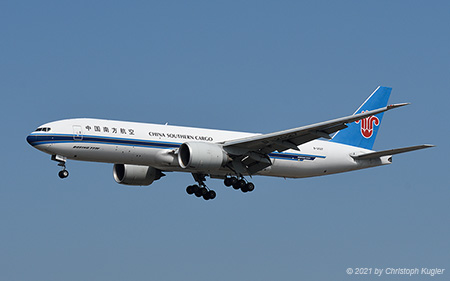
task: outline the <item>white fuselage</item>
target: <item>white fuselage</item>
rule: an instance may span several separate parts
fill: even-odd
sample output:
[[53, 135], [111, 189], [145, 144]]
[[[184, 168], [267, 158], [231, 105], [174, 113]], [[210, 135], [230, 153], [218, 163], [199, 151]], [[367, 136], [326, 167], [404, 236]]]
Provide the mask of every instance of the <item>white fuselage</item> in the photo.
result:
[[[28, 142], [36, 148], [51, 155], [58, 155], [75, 160], [123, 164], [146, 165], [165, 171], [199, 172], [181, 168], [179, 164], [176, 152], [182, 143], [189, 142], [199, 142], [218, 143], [258, 135], [249, 133], [187, 127], [107, 120], [82, 118], [84, 119], [70, 119], [52, 122], [41, 126], [27, 137]], [[370, 150], [322, 140], [315, 140], [299, 146], [299, 151], [289, 150], [281, 153], [275, 152], [269, 154], [272, 165], [258, 172], [258, 175], [292, 178], [310, 177], [343, 172], [377, 166], [390, 163], [387, 157], [365, 160], [356, 160], [351, 156], [371, 152]], [[216, 171], [207, 171], [214, 176], [225, 176], [232, 173], [230, 169], [222, 168]]]

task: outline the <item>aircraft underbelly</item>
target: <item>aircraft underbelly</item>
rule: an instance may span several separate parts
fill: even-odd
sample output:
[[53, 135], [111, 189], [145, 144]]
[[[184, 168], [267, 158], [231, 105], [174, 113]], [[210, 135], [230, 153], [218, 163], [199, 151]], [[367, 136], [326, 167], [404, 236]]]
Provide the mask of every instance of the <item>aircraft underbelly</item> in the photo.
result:
[[169, 154], [167, 149], [148, 148], [133, 146], [127, 146], [104, 144], [87, 143], [83, 142], [78, 142], [76, 143], [63, 143], [53, 144], [50, 151], [46, 152], [50, 154], [58, 154], [74, 160], [97, 162], [116, 163], [154, 166], [165, 166], [178, 165], [177, 159], [174, 154]]
[[357, 169], [357, 165], [351, 161], [333, 161], [333, 159], [318, 159], [306, 161], [294, 161], [275, 159], [272, 166], [267, 171], [263, 171], [258, 174], [264, 175], [281, 177], [292, 178], [298, 178], [319, 176], [323, 175], [330, 174], [352, 170]]
[[[227, 168], [223, 168], [213, 171], [200, 171], [184, 169], [179, 166], [177, 155], [173, 153], [171, 149], [152, 148], [146, 147], [90, 143], [81, 141], [79, 142], [57, 143], [51, 145], [51, 149], [45, 145], [42, 150], [51, 154], [58, 154], [74, 160], [97, 162], [116, 163], [140, 165], [148, 165], [166, 171], [177, 171], [194, 173], [199, 172], [221, 176], [225, 176], [233, 173]], [[356, 161], [349, 157], [336, 156], [331, 155], [326, 157], [316, 157], [293, 159], [288, 160], [284, 159], [271, 158], [272, 165], [257, 173], [259, 175], [292, 178], [297, 178], [312, 177], [343, 172], [380, 165], [381, 163], [370, 162], [366, 161]]]

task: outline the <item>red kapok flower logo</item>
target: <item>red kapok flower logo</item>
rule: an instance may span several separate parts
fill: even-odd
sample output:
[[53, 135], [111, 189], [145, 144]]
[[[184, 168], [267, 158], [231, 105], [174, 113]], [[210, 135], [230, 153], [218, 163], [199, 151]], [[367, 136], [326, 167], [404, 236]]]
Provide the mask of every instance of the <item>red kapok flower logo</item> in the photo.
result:
[[[357, 121], [354, 123], [360, 123], [361, 131], [362, 136], [365, 138], [369, 138], [373, 135], [373, 131], [374, 125], [377, 126], [379, 126], [380, 122], [378, 118], [375, 116], [370, 116], [368, 117]], [[365, 111], [361, 112], [364, 113]]]

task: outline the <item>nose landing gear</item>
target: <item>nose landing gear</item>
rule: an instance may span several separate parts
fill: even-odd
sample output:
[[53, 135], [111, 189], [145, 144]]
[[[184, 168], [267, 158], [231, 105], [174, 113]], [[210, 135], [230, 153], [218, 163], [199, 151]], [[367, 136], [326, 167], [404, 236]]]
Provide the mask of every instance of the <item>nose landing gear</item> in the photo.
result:
[[65, 162], [66, 164], [66, 157], [58, 155], [52, 155], [51, 159], [54, 161], [58, 162], [58, 166], [62, 167], [62, 169], [58, 174], [58, 176], [62, 179], [66, 178], [69, 176], [69, 172], [66, 169]]

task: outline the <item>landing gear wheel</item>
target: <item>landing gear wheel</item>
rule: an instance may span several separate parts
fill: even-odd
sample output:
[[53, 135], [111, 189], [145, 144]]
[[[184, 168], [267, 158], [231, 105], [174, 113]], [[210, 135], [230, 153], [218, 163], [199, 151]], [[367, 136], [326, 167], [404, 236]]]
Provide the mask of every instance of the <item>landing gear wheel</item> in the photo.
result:
[[208, 194], [208, 191], [205, 187], [201, 187], [203, 188], [200, 188], [200, 192], [203, 197], [205, 195]]
[[246, 188], [249, 192], [253, 191], [255, 188], [254, 184], [250, 182], [248, 184], [247, 182]]
[[239, 179], [241, 180], [237, 180], [235, 184], [233, 184], [233, 188], [236, 190], [241, 189], [244, 187], [245, 187], [246, 183], [243, 179]]
[[208, 192], [204, 194], [203, 197], [204, 200], [207, 200], [211, 199], [210, 196], [209, 192]]
[[232, 185], [231, 178], [227, 178], [229, 177], [225, 178], [224, 183], [225, 186], [230, 187]]
[[193, 190], [196, 197], [202, 197], [204, 193], [202, 192], [204, 192], [203, 189], [206, 191], [207, 190], [203, 187], [199, 187], [198, 185], [193, 185], [192, 188], [193, 186]]
[[228, 178], [229, 177], [225, 178], [224, 182], [225, 186], [230, 187], [230, 186], [234, 186], [238, 180], [236, 177], [230, 177]]
[[212, 190], [209, 189], [205, 183], [205, 175], [203, 174], [197, 174], [193, 173], [194, 180], [198, 183], [197, 184], [189, 186], [185, 189], [188, 194], [195, 194], [196, 197], [203, 197], [204, 200], [208, 200], [213, 199], [216, 197], [216, 192]]
[[194, 188], [191, 184], [191, 186], [189, 186], [186, 188], [186, 192], [190, 195], [194, 194]]
[[58, 176], [62, 179], [67, 178], [69, 176], [69, 172], [66, 170], [61, 170], [58, 174]]
[[193, 193], [195, 193], [199, 191], [199, 189], [200, 189], [198, 185], [192, 185]]
[[244, 193], [253, 191], [255, 187], [253, 183], [249, 182], [245, 184], [246, 185], [242, 187], [241, 189], [242, 193], [243, 191]]

